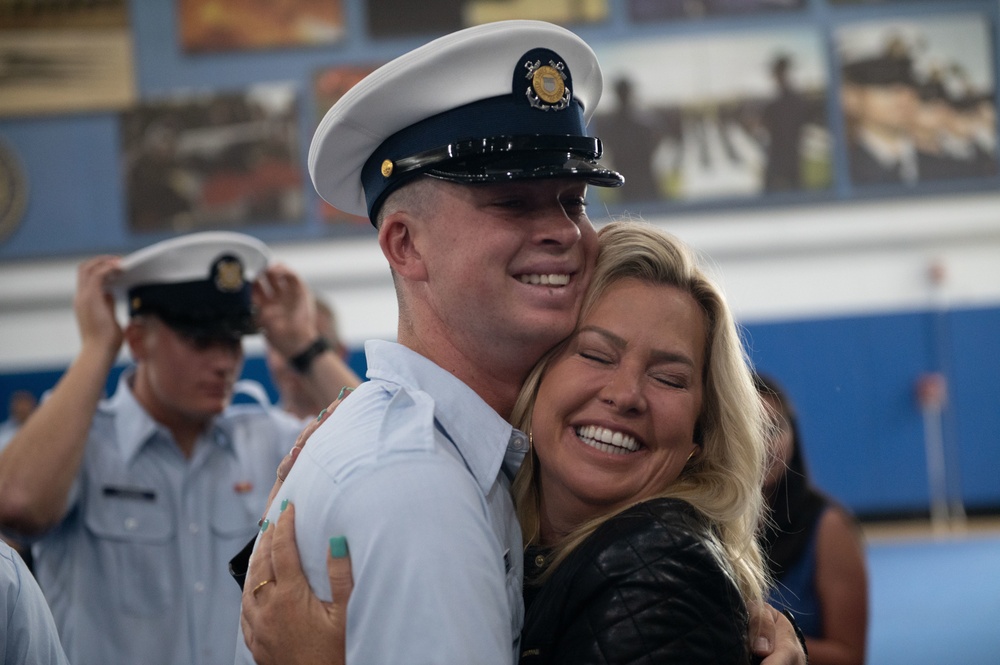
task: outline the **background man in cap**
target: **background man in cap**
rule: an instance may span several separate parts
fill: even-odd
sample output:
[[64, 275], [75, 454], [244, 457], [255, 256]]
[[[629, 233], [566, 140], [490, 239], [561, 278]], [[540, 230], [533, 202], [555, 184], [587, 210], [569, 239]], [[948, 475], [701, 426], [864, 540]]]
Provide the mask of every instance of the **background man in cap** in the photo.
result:
[[[298, 545], [312, 589], [327, 601], [331, 597], [326, 562], [327, 538], [344, 535], [350, 545], [355, 584], [349, 607], [347, 661], [357, 663], [516, 663], [523, 614], [521, 536], [509, 492], [509, 479], [530, 442], [507, 421], [522, 382], [539, 357], [572, 331], [597, 252], [597, 236], [585, 212], [586, 186], [619, 186], [622, 176], [600, 166], [601, 142], [586, 135], [586, 124], [600, 96], [601, 76], [594, 54], [581, 39], [561, 28], [532, 20], [480, 26], [449, 35], [392, 61], [349, 91], [326, 115], [313, 141], [309, 162], [314, 183], [325, 200], [348, 212], [370, 216], [392, 272], [399, 302], [398, 343], [367, 343], [368, 380], [346, 399], [303, 448], [268, 514], [275, 521], [285, 498], [295, 504]], [[244, 593], [244, 613], [278, 584], [267, 575], [249, 577]], [[248, 650], [241, 644], [238, 662], [252, 662]]]
[[[256, 530], [277, 465], [302, 428], [302, 422], [277, 409], [254, 405], [228, 408], [242, 364], [241, 336], [257, 330], [251, 305], [252, 281], [265, 270], [270, 252], [256, 239], [235, 233], [205, 233], [169, 240], [124, 258], [102, 256], [84, 262], [79, 269], [75, 309], [81, 337], [81, 351], [51, 393], [0, 455], [0, 526], [35, 539], [36, 574], [48, 598], [67, 653], [72, 663], [136, 663], [153, 664], [232, 663], [240, 597], [228, 576], [227, 561]], [[277, 267], [268, 270], [269, 288], [257, 298], [270, 336], [281, 349], [301, 349], [317, 337], [309, 295], [289, 270]], [[136, 365], [122, 374], [113, 398], [101, 402], [105, 383], [124, 340]], [[130, 319], [123, 329], [116, 319], [112, 289], [127, 297]]]

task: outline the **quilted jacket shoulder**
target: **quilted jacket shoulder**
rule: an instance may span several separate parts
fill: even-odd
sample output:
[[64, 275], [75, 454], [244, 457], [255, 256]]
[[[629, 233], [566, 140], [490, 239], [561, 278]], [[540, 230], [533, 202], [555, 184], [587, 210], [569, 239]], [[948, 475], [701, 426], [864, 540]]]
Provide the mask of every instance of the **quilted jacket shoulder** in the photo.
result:
[[658, 499], [635, 506], [604, 523], [561, 564], [541, 587], [532, 588], [529, 581], [543, 560], [536, 551], [528, 554], [525, 561], [527, 611], [522, 636], [522, 665], [552, 664], [669, 664], [749, 663], [746, 608], [708, 525], [688, 503], [674, 499]]

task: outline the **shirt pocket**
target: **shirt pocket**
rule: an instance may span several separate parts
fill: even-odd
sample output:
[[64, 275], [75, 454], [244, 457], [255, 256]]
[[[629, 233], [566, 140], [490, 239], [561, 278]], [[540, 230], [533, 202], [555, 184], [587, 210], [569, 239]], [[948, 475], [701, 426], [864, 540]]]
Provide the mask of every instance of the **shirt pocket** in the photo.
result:
[[87, 500], [84, 523], [91, 536], [100, 571], [91, 571], [92, 578], [89, 584], [100, 584], [111, 603], [129, 614], [148, 617], [161, 613], [175, 604], [176, 586], [170, 581], [179, 579], [176, 539], [171, 511], [166, 505], [166, 499], [149, 489], [104, 487]]
[[215, 551], [215, 560], [213, 566], [227, 572], [230, 559], [242, 550], [249, 540], [255, 536], [259, 529], [258, 522], [260, 520], [270, 487], [263, 489], [256, 486], [250, 491], [241, 493], [234, 490], [234, 482], [217, 482], [209, 520]]

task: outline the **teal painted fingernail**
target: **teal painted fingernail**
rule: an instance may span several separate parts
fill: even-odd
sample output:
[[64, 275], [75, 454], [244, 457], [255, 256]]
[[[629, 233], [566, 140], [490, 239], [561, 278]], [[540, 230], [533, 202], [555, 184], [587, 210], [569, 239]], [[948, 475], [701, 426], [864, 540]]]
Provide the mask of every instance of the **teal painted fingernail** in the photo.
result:
[[348, 556], [348, 549], [346, 537], [342, 536], [334, 536], [336, 537], [331, 537], [329, 541], [330, 553], [333, 558], [342, 558]]
[[347, 386], [343, 386], [338, 394], [337, 399], [337, 401], [341, 400], [346, 392], [348, 391], [348, 387]]
[[266, 518], [261, 525], [260, 532], [262, 533], [266, 532], [266, 531], [270, 525], [270, 521]]
[[317, 421], [321, 421], [325, 414], [326, 414], [327, 410], [325, 407], [319, 414], [316, 419]]
[[280, 512], [284, 512], [288, 506], [289, 504], [289, 499], [285, 499], [281, 502], [280, 507]]

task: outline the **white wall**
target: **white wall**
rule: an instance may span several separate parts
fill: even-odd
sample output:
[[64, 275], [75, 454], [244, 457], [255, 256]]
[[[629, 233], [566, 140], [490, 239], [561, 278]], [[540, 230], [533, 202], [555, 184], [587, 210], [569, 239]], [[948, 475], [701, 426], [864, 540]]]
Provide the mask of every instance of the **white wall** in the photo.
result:
[[[1000, 306], [1000, 193], [930, 198], [922, 197], [872, 202], [755, 209], [744, 213], [700, 214], [652, 219], [707, 254], [741, 321], [795, 320], [843, 315], [920, 310], [935, 306]], [[0, 264], [0, 371], [64, 366], [80, 349], [71, 308], [78, 258]], [[373, 237], [359, 239], [315, 242], [274, 246], [277, 258], [293, 267], [336, 306], [344, 340], [354, 347], [367, 338], [395, 338], [396, 305], [388, 270]], [[934, 264], [943, 269], [943, 280], [935, 287], [929, 272]], [[246, 347], [250, 354], [260, 351], [260, 338], [252, 338]]]

